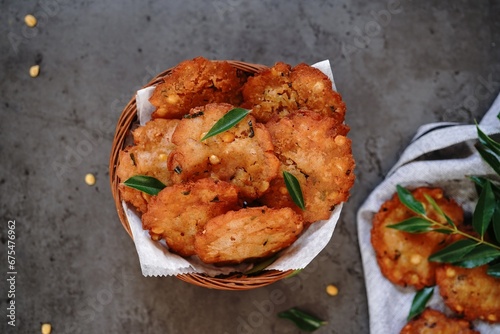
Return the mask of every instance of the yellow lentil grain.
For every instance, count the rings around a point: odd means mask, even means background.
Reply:
[[[456,271],[452,268],[446,268],[446,277],[451,278],[452,278],[456,275]]]
[[[94,175],[90,173],[88,173],[87,175],[86,173],[85,180],[86,184],[90,186],[94,185],[96,181],[96,179]]]
[[[336,296],[338,293],[339,292],[337,287],[335,285],[331,284],[327,286],[326,289],[327,294],[331,296]]]
[[[40,66],[38,65],[34,65],[30,67],[29,72],[30,76],[34,78],[38,76],[40,72]]]
[[[51,324],[47,323],[43,323],[41,326],[41,333],[44,334],[50,334],[51,332],[51,328],[52,330]]]
[[[222,134],[222,141],[226,143],[229,143],[234,141],[235,137],[236,136],[232,133],[230,132],[226,132]]]
[[[209,158],[209,162],[213,165],[216,165],[220,163],[221,161],[219,157],[215,155],[211,155]]]
[[[417,265],[421,263],[422,259],[422,257],[418,254],[413,254],[410,258],[410,262],[415,265]]]
[[[37,23],[37,21],[36,17],[30,14],[29,14],[24,17],[24,21],[27,26],[31,28],[35,27]]]
[[[497,319],[496,315],[492,314],[489,314],[487,317],[488,321],[495,322],[497,321]]]

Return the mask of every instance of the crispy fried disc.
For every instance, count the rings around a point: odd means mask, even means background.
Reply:
[[[157,85],[149,101],[157,108],[151,117],[156,118],[179,118],[188,113],[190,109],[210,103],[217,103],[224,102],[239,105],[241,101],[241,89],[243,84],[246,79],[245,75],[225,61],[211,61],[202,57],[198,57],[193,59],[182,62],[175,67],[170,74],[164,77],[164,82]]]
[[[270,256],[293,243],[302,231],[303,225],[301,217],[289,208],[271,209],[266,207],[243,208],[237,211],[232,211],[214,218],[207,222],[202,232],[196,234],[195,245],[196,253],[203,262],[213,264],[236,264],[245,261],[258,259]]]
[[[416,215],[401,203],[396,193],[392,199],[384,203],[373,219],[373,224],[371,232],[371,239],[382,274],[393,283],[404,286],[411,285],[418,289],[435,284],[435,271],[439,264],[427,261],[429,256],[445,246],[449,240],[449,235],[435,232],[430,232],[417,234],[404,232],[386,227],[389,225],[401,222]],[[463,221],[463,210],[456,202],[444,196],[442,189],[421,187],[412,191],[413,196],[425,205],[428,216],[441,222],[445,222],[444,218],[437,215],[423,195],[426,194],[433,198],[446,214],[459,226]]]
[[[228,104],[209,104],[191,111],[191,118],[183,118],[176,129],[171,141],[178,146],[170,154],[169,169],[175,172],[173,178],[176,183],[202,178],[211,177],[232,183],[240,188],[242,197],[246,199],[255,199],[268,189],[270,180],[278,174],[279,162],[273,152],[273,146],[268,130],[261,124],[256,122],[254,117],[249,115],[231,129],[202,141],[201,139],[221,117],[234,107]]]
[[[281,118],[277,117],[265,124],[271,134],[276,154],[280,160],[281,174],[271,182],[270,190],[261,197],[261,202],[270,207],[281,207],[286,206],[294,208],[297,212],[303,215],[305,221],[309,223],[320,220],[329,218],[332,210],[338,204],[347,200],[355,178],[353,171],[355,165],[351,149],[351,141],[346,136],[349,130],[348,126],[336,122],[333,118],[325,117],[316,112],[306,111],[300,111]],[[300,210],[293,202],[286,188],[282,173],[287,170],[297,178],[301,186],[306,207],[305,211]]]
[[[440,312],[429,308],[427,308],[417,317],[404,326],[400,333],[401,334],[479,334],[478,331],[473,330],[473,325],[467,320],[456,318],[451,318]]]
[[[148,205],[148,210],[142,217],[143,228],[149,230],[152,236],[159,236],[164,239],[171,250],[183,256],[189,256],[194,255],[194,238],[196,233],[202,230],[206,222],[214,217],[236,208],[238,203],[238,196],[236,187],[226,182],[217,181],[210,179],[202,179],[195,182],[174,185],[164,189],[156,196],[152,197]]]
[[[134,175],[148,175],[156,178],[168,186],[172,184],[171,177],[171,173],[167,168],[168,157],[174,146],[171,142],[173,132],[180,120],[170,120],[158,119],[149,122],[133,131],[134,143],[136,144],[127,148],[120,152],[118,165],[116,171],[117,175],[122,183]],[[143,212],[147,211],[147,203],[150,196],[143,193],[138,190],[120,184],[119,189],[122,199],[136,207],[138,211]]]
[[[278,61],[273,67],[260,72],[254,76],[249,78],[243,87],[243,106],[252,110],[257,121],[265,123],[276,115],[285,116],[300,109],[312,110],[336,119],[339,123],[343,123],[345,112],[345,105],[340,95],[332,89],[332,82],[323,72],[306,64],[300,64],[292,69],[290,65]]]
[[[439,291],[445,304],[452,310],[470,320],[480,319],[491,323],[500,321],[500,279],[487,275],[487,266],[483,266],[469,269],[454,266],[446,264],[436,270],[436,280],[439,287]]]

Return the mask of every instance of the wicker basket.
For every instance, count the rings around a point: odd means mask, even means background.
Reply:
[[[177,278],[186,282],[203,287],[224,290],[247,290],[265,286],[275,282],[288,276],[294,271],[291,270],[287,271],[267,270],[259,273],[250,275],[236,274],[225,276],[212,277],[202,274],[188,274],[178,275]],[[129,133],[130,128],[137,120],[136,111],[137,113],[135,95],[123,110],[116,127],[109,164],[109,170],[111,189],[120,221],[128,234],[132,237],[132,232],[121,203],[121,199],[118,190],[119,180],[116,174],[116,168],[120,151],[125,145],[125,141]],[[246,63],[238,61],[228,61],[232,66],[245,72],[252,74],[266,68],[266,66],[262,65]],[[159,74],[148,83],[145,87],[153,86],[162,82],[164,76],[170,73],[172,69],[169,69]]]

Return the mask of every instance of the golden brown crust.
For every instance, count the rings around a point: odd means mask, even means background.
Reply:
[[[192,108],[204,105],[208,103],[219,103],[224,102],[239,105],[241,102],[241,89],[246,77],[235,68],[225,61],[211,61],[202,57],[198,57],[191,60],[187,60],[180,63],[164,78],[164,82],[157,85],[149,101],[157,108],[151,117],[156,118],[180,118],[189,112]]]
[[[122,199],[131,204],[140,212],[145,212],[147,209],[147,203],[150,197],[138,190],[128,187],[123,184],[128,178],[138,175],[145,175],[154,177],[166,185],[172,184],[171,177],[171,173],[167,168],[168,157],[174,146],[171,142],[172,135],[179,122],[178,120],[172,120],[157,119],[148,122],[143,126],[136,129],[132,132],[135,145],[122,150],[119,155],[119,160],[116,172],[121,182],[119,189]]]
[[[436,278],[440,293],[446,305],[455,312],[461,315],[468,320],[474,320],[478,319],[492,323],[496,322],[500,322],[500,279],[486,274],[487,266],[483,266],[470,269],[453,266],[449,264],[446,264],[436,270]]]
[[[285,116],[300,109],[316,111],[325,116],[335,118],[339,124],[343,122],[346,109],[341,97],[338,93],[333,90],[331,80],[319,70],[306,64],[300,64],[292,69],[290,65],[279,62],[272,67],[263,71],[248,79],[243,88],[243,106],[252,110],[253,114],[259,122],[265,123],[277,116]]]
[[[214,264],[236,264],[244,261],[260,259],[270,256],[293,243],[303,230],[302,218],[289,208],[275,209],[264,207],[242,208],[237,211],[231,211],[216,217],[207,222],[202,232],[196,235],[195,245],[196,253],[203,262]]]
[[[205,224],[209,219],[233,209],[237,208],[238,200],[238,193],[236,187],[226,182],[221,182],[210,179],[202,179],[195,182],[174,185],[164,189],[156,196],[152,197],[149,203],[147,212],[142,216],[143,228],[149,230],[151,235],[158,236],[164,239],[171,250],[183,256],[190,256],[195,254],[194,247],[195,234],[202,230]]]
[[[270,135],[266,128],[261,124],[256,122],[254,117],[249,115],[235,126],[224,132],[202,141],[200,140],[212,127],[222,117],[234,107],[228,104],[209,104],[203,107],[192,109],[191,114],[200,116],[190,118],[186,118],[181,121],[173,136],[172,142],[178,146],[172,152],[169,162],[169,170],[179,171],[172,176],[176,183],[208,177],[230,182],[239,187],[242,198],[250,200],[257,198],[269,188],[269,182],[278,174],[279,162],[273,152],[273,147]]]
[[[396,193],[392,199],[384,203],[373,219],[373,224],[371,232],[371,239],[382,274],[393,283],[403,286],[411,285],[418,289],[435,284],[435,271],[439,264],[427,260],[429,256],[445,246],[450,241],[448,235],[435,232],[420,233],[418,234],[403,232],[385,226],[398,223],[416,215],[401,203]],[[413,196],[419,201],[423,202],[429,216],[434,219],[445,222],[444,218],[438,216],[424,197],[424,193],[431,196],[449,217],[458,225],[462,224],[463,218],[463,209],[454,201],[444,196],[442,189],[421,187],[412,191]]]
[[[417,317],[404,326],[400,333],[401,334],[479,334],[479,332],[474,330],[472,324],[467,320],[456,318],[451,318],[440,312],[429,308],[427,308]]]
[[[355,178],[353,171],[355,165],[351,149],[351,141],[346,136],[349,130],[346,125],[338,123],[332,118],[326,118],[317,112],[307,111],[300,111],[281,118],[275,117],[265,125],[271,134],[276,153],[281,163],[279,176],[272,181],[269,191],[265,193],[261,199],[264,204],[271,207],[291,207],[304,217],[305,222],[310,223],[329,218],[332,210],[338,204],[347,200]],[[302,211],[293,202],[286,188],[282,174],[283,170],[291,173],[298,179],[303,193],[306,210]]]

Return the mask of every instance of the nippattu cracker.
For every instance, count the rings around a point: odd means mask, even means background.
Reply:
[[[132,176],[143,175],[154,177],[167,186],[172,184],[171,177],[171,173],[167,168],[168,157],[174,146],[171,141],[172,135],[180,120],[172,120],[157,119],[148,122],[143,126],[136,129],[132,132],[135,146],[130,146],[120,152],[116,172],[121,182],[124,182]],[[136,189],[128,187],[121,183],[118,187],[123,200],[130,203],[140,212],[145,212],[147,209],[147,203],[150,196]]]
[[[371,242],[375,251],[378,264],[383,275],[393,283],[403,286],[411,285],[418,289],[435,284],[435,271],[439,264],[427,260],[429,256],[446,246],[450,239],[448,235],[436,232],[430,232],[414,234],[386,227],[387,225],[396,224],[416,215],[403,205],[395,193],[392,198],[384,203],[374,217],[371,232]],[[428,217],[445,224],[445,218],[439,216],[425,198],[425,194],[433,198],[446,215],[457,225],[461,225],[463,221],[463,209],[453,200],[445,197],[442,189],[421,187],[411,191],[414,197],[424,204]]]
[[[421,314],[409,322],[401,330],[400,334],[479,334],[479,332],[473,329],[473,325],[469,321],[462,319],[449,317],[442,313],[434,309],[426,308]]]
[[[254,117],[249,115],[232,128],[222,133],[201,141],[202,137],[208,132],[217,121],[234,107],[228,104],[209,104],[203,107],[192,109],[190,118],[185,118],[181,120],[172,137],[172,142],[177,145],[170,155],[169,162],[169,169],[174,172],[172,177],[176,183],[210,177],[231,183],[239,187],[242,198],[249,200],[257,198],[269,188],[269,182],[278,174],[279,162],[273,152],[273,147],[270,135],[266,128],[261,124],[256,122]]]
[[[202,230],[206,222],[212,218],[238,207],[238,193],[237,188],[229,183],[210,179],[201,179],[197,181],[180,184],[165,188],[156,196],[152,197],[148,205],[148,211],[142,215],[143,228],[149,230],[152,236],[158,236],[164,239],[171,250],[182,256],[190,256],[195,254],[194,247],[195,234]]]
[[[339,123],[333,119],[311,111],[300,111],[281,118],[276,117],[267,123],[266,127],[270,132],[276,153],[281,163],[281,172],[278,177],[271,182],[270,189],[260,199],[264,204],[270,207],[280,207],[287,206],[293,208],[302,215],[308,224],[319,220],[328,219],[334,207],[348,199],[350,189],[354,183],[355,177],[353,171],[355,164],[351,149],[351,141],[346,136],[349,130],[348,126]],[[301,186],[306,209],[302,212],[293,202],[286,188],[282,173],[284,171],[290,172],[297,178]]]
[[[339,123],[343,123],[346,109],[341,97],[332,87],[332,82],[326,75],[319,70],[307,64],[299,64],[293,68],[289,65],[279,61],[271,68],[264,70],[249,78],[243,87],[243,107],[251,109],[258,122],[266,123],[276,115],[285,116],[298,110],[313,110],[326,116],[335,118]]]
[[[290,208],[274,209],[264,207],[243,208],[237,211],[231,211],[210,220],[206,223],[203,230],[196,235],[195,242],[196,253],[203,262],[211,264],[237,264],[244,261],[255,260],[267,257],[292,244],[299,236],[303,228],[302,218]]]
[[[451,309],[465,318],[472,321],[478,319],[492,323],[500,322],[500,278],[494,278],[486,273],[487,269],[486,265],[470,269],[454,266],[450,264],[445,264],[436,270],[436,280],[439,287],[439,291],[445,304]]]
[[[157,108],[152,115],[153,118],[180,118],[189,112],[192,108],[204,105],[208,103],[213,103],[224,102],[239,105],[242,99],[241,94],[241,88],[246,79],[246,75],[225,61],[212,61],[202,57],[198,57],[191,60],[187,60],[180,63],[169,74],[163,78],[164,82],[157,85],[149,101]]]

